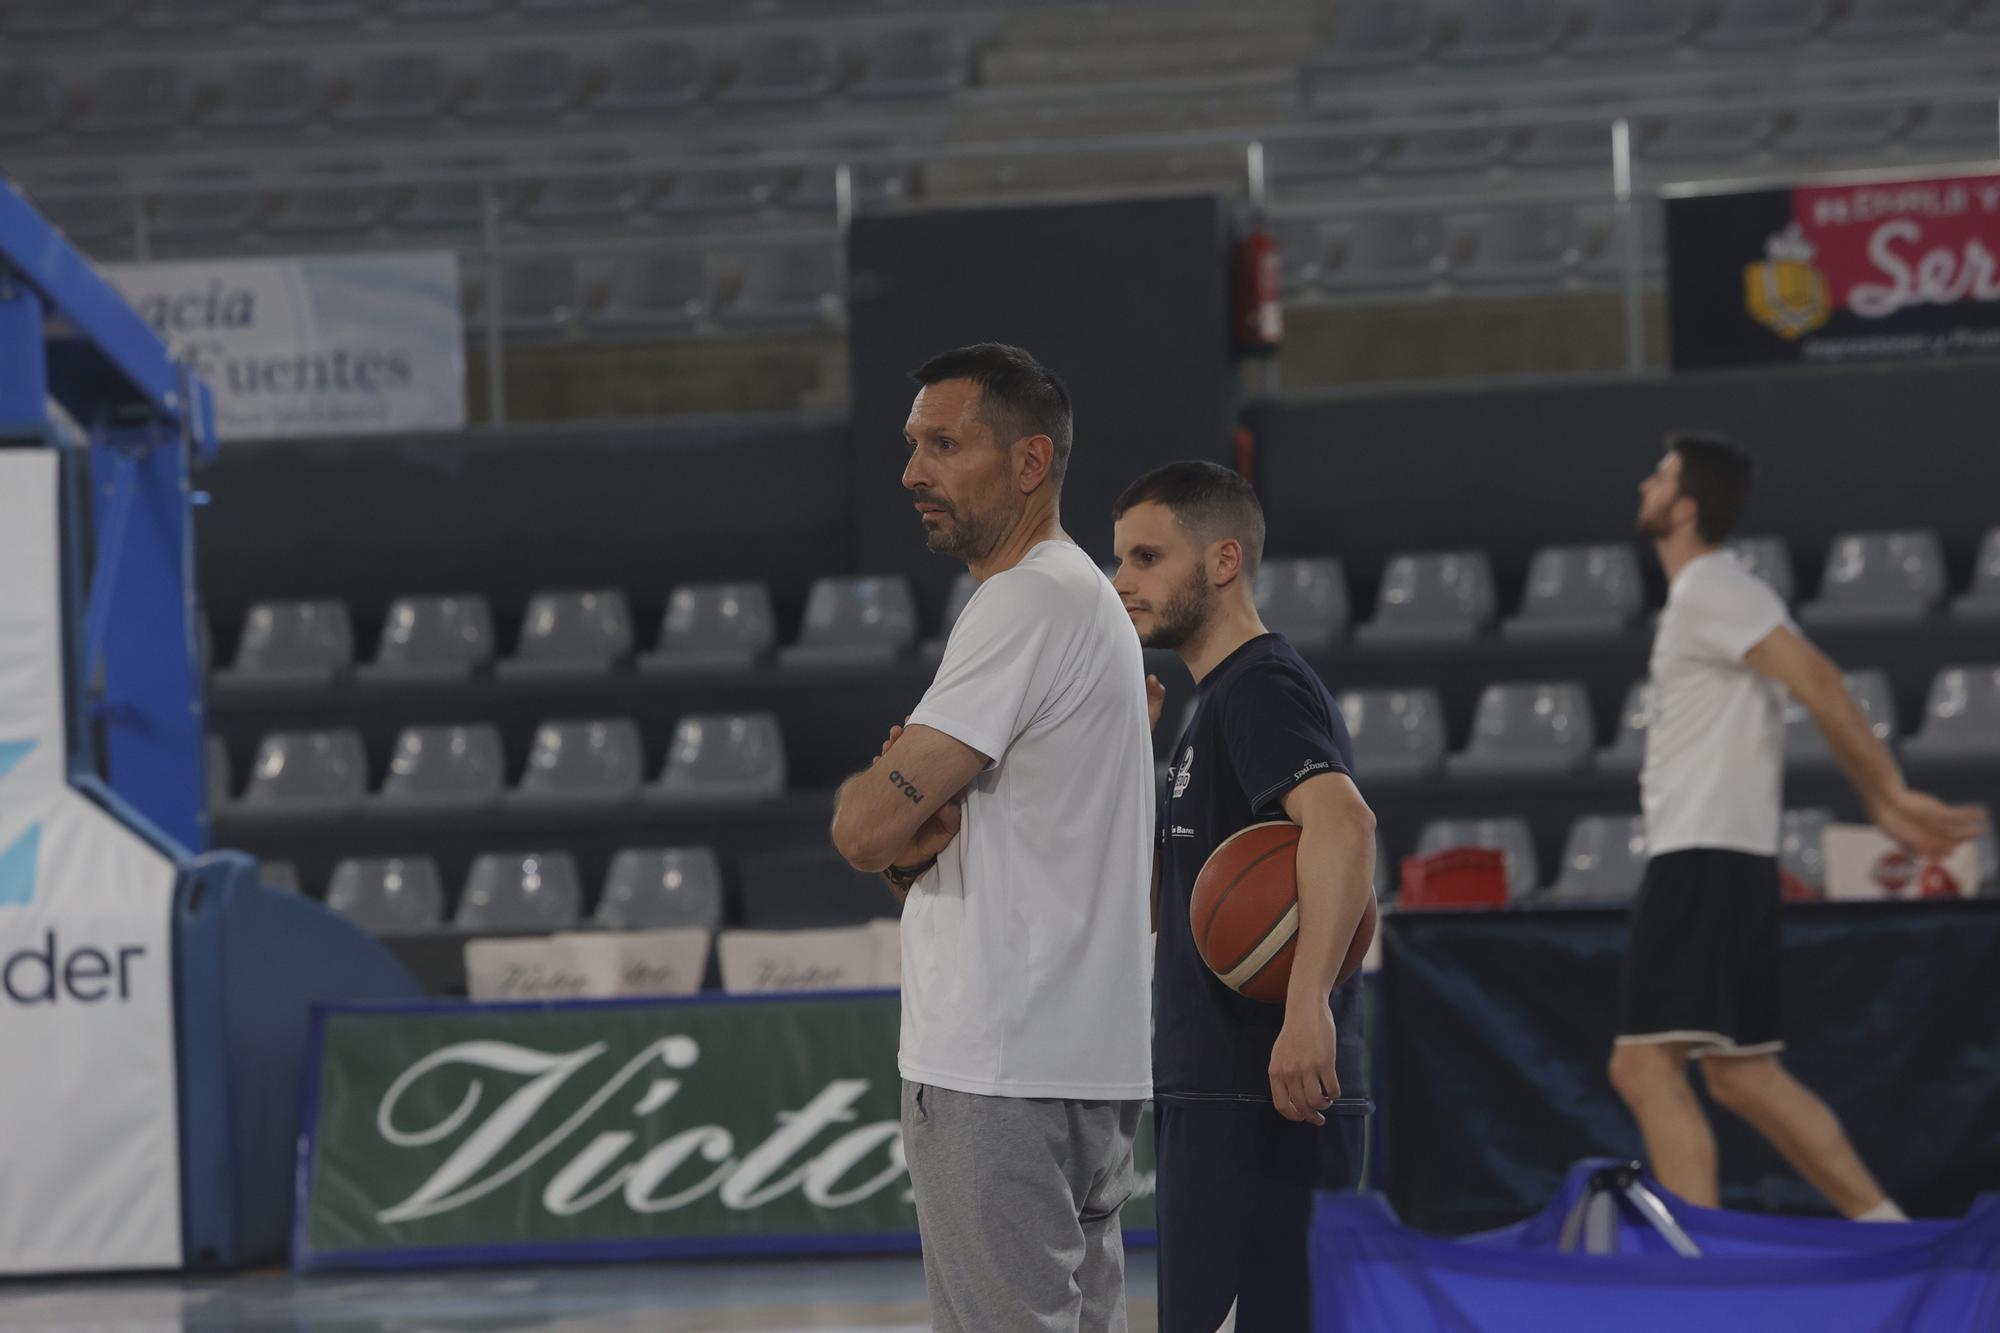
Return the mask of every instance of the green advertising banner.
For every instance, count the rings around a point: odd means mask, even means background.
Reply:
[[[683,1255],[915,1249],[917,1225],[899,1136],[898,997],[892,993],[487,1005],[460,1004],[329,1009],[316,1014],[295,1225],[294,1263],[300,1270]],[[1128,1238],[1147,1243],[1154,1225],[1150,1121],[1137,1149],[1141,1191],[1123,1212]]]

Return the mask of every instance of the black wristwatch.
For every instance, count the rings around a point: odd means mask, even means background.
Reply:
[[[900,889],[907,890],[936,864],[938,858],[934,856],[916,867],[900,867],[892,865],[886,868],[882,873],[889,883]]]

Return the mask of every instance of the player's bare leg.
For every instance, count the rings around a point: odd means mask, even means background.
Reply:
[[[1781,1153],[1806,1181],[1822,1192],[1842,1215],[1852,1218],[1875,1209],[1887,1199],[1884,1191],[1862,1162],[1837,1117],[1823,1100],[1793,1077],[1773,1054],[1722,1057],[1711,1055],[1702,1061],[1704,1076],[1713,1099],[1751,1125]]]
[[[1623,1043],[1615,1046],[1609,1065],[1610,1081],[1633,1114],[1641,1130],[1653,1172],[1667,1189],[1689,1202],[1715,1208],[1719,1202],[1717,1152],[1712,1130],[1686,1073],[1691,1044],[1683,1042]]]

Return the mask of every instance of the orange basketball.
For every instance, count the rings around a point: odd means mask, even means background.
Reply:
[[[1300,827],[1285,820],[1249,825],[1218,845],[1197,876],[1190,903],[1190,921],[1198,954],[1225,985],[1253,1000],[1283,1004],[1295,953],[1298,919],[1296,859]],[[1376,911],[1372,894],[1338,974],[1342,984],[1358,972],[1376,931]]]

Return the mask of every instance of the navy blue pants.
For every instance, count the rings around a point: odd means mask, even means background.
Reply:
[[[1161,1333],[1215,1333],[1235,1305],[1237,1333],[1300,1333],[1310,1327],[1309,1226],[1315,1189],[1354,1189],[1360,1181],[1365,1151],[1365,1115],[1329,1113],[1325,1127],[1288,1121],[1267,1102],[1190,1102],[1162,1099],[1156,1102],[1159,1329]],[[1363,1111],[1369,1103],[1357,1098],[1333,1109]]]

